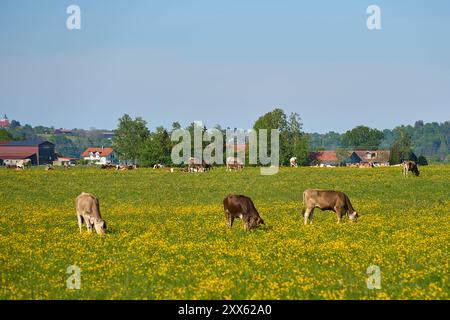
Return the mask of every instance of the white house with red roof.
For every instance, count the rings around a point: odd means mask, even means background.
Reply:
[[[116,157],[114,152],[112,148],[106,147],[102,147],[98,148],[87,148],[81,155],[82,158],[92,163],[99,164],[99,165],[106,164],[115,163],[116,161]]]

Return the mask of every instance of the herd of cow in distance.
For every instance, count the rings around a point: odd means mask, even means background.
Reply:
[[[312,223],[314,209],[330,210],[336,213],[338,224],[347,215],[350,221],[356,221],[359,215],[354,209],[348,196],[343,192],[331,190],[312,189],[308,189],[303,192],[303,204],[302,213],[305,225]],[[264,223],[257,210],[251,198],[244,195],[229,194],[223,201],[223,205],[225,216],[227,226],[231,228],[235,219],[238,218],[243,221],[244,230],[248,231]],[[106,221],[101,217],[99,202],[95,196],[89,193],[82,192],[76,199],[76,210],[79,229],[81,234],[83,223],[85,223],[88,232],[91,234],[93,227],[98,234],[102,235],[106,233]],[[420,173],[416,163],[412,161],[405,161],[402,165],[404,177],[411,171],[418,177]]]

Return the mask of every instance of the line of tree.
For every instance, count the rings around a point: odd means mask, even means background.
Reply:
[[[143,166],[151,166],[159,163],[172,165],[171,158],[172,147],[179,141],[171,142],[171,134],[173,130],[180,129],[181,125],[177,122],[174,122],[170,131],[162,127],[158,127],[153,133],[148,129],[146,121],[139,117],[132,119],[129,115],[125,114],[119,121],[113,141],[113,147],[119,158],[122,162],[133,163],[138,163]],[[304,165],[308,164],[308,142],[306,134],[302,132],[302,127],[301,120],[298,114],[292,112],[288,117],[282,109],[277,108],[272,111],[267,113],[256,120],[253,128],[258,134],[260,129],[266,129],[270,132],[271,128],[278,130],[280,139],[280,163],[283,165],[289,164],[289,159],[295,155],[299,164]],[[222,145],[225,151],[227,140],[226,130],[218,126],[214,127],[222,133]],[[199,124],[192,123],[184,129],[190,132],[191,137],[194,137],[194,131]],[[194,143],[192,138],[191,142],[191,155],[194,155]],[[204,126],[198,129],[204,134],[208,129]],[[205,148],[209,142],[202,141],[202,148]],[[270,134],[267,141],[270,147]],[[226,154],[224,151],[223,157],[225,161]],[[248,153],[245,160],[248,161]]]
[[[89,147],[112,147],[112,142],[110,138],[104,136],[104,132],[108,130],[103,130],[92,128],[88,130],[82,129],[72,129],[69,134],[59,135],[61,134],[55,134],[55,127],[36,126],[34,127],[28,124],[22,125],[19,121],[13,120],[8,128],[0,128],[0,141],[22,140],[33,139],[40,139],[49,141],[55,144],[57,152],[62,155],[76,158],[80,156],[81,153]]]
[[[294,113],[287,115],[282,109],[278,108],[263,115],[256,120],[253,127],[257,131],[264,129],[277,129],[280,134],[280,160],[281,164],[288,164],[290,156],[296,156],[300,165],[308,165],[308,151],[336,150],[343,158],[347,150],[391,150],[391,163],[395,164],[407,159],[416,160],[420,163],[429,162],[450,162],[450,121],[426,123],[418,121],[412,126],[399,126],[391,130],[387,129],[382,131],[364,126],[358,126],[342,134],[335,132],[329,132],[324,134],[303,132],[301,120],[298,114]],[[170,130],[160,126],[153,132],[148,130],[146,122],[141,118],[132,119],[125,114],[119,121],[119,125],[115,133],[116,137],[115,149],[121,153],[121,158],[131,162],[138,162],[144,165],[150,165],[156,163],[170,163],[170,151],[174,144],[170,139],[171,131],[182,128],[179,122],[174,122]],[[9,128],[0,128],[0,141],[32,139],[42,139],[55,143],[58,153],[65,156],[78,157],[87,147],[109,147],[113,145],[111,139],[103,135],[105,130],[99,130],[92,128],[90,130],[74,129],[68,134],[55,134],[55,127],[21,125],[17,120],[12,120]],[[185,128],[192,133],[196,125],[192,123]],[[223,132],[225,138],[225,130],[218,125],[214,127]],[[121,143],[126,147],[121,151]]]
[[[310,150],[317,151],[326,150],[391,150],[391,163],[395,164],[408,159],[416,160],[420,163],[425,163],[427,158],[429,162],[450,162],[450,121],[439,123],[435,122],[429,123],[425,123],[422,121],[418,121],[412,126],[399,126],[391,130],[387,129],[382,131],[364,126],[359,126],[342,134],[335,132],[330,132],[322,134],[316,133],[307,134],[309,135]]]

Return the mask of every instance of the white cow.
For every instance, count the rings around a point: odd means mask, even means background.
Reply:
[[[16,167],[17,169],[21,169],[21,170],[25,169],[25,167],[29,165],[31,161],[30,159],[23,159],[25,160],[20,160],[16,163]]]
[[[291,157],[290,160],[290,166],[293,167],[298,167],[297,160],[297,158],[295,157]]]

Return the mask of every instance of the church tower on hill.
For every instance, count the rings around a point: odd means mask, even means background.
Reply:
[[[7,118],[6,114],[1,118],[0,119],[0,127],[3,128],[9,127],[10,123],[9,119]]]

